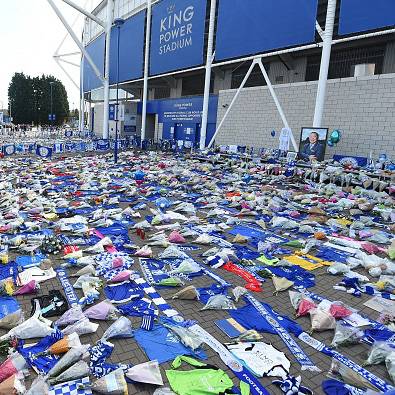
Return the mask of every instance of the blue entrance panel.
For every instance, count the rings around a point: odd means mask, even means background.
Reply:
[[[199,139],[200,130],[202,119],[203,97],[198,97],[191,97],[176,99],[154,100],[147,102],[147,113],[152,114],[158,114],[158,121],[163,124],[163,139],[178,139],[197,143]],[[217,115],[218,96],[212,95],[209,100],[209,104],[208,123],[206,144],[210,141],[215,131]],[[138,113],[141,114],[142,110],[142,103],[138,103]]]
[[[343,35],[378,29],[382,28],[395,26],[395,0],[342,0],[341,3],[339,27],[339,34]]]
[[[278,49],[311,43],[315,41],[315,28],[318,0],[219,0],[216,40],[216,60],[222,60],[256,54]]]

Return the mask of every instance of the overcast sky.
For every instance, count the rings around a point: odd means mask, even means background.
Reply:
[[[8,98],[8,87],[13,74],[18,71],[33,76],[44,74],[52,74],[63,82],[67,90],[70,106],[79,107],[79,92],[59,67],[52,57],[64,36],[68,33],[46,0],[0,0],[0,107],[7,106]],[[56,4],[70,23],[71,25],[79,14],[60,0],[54,0]],[[61,52],[61,53],[78,51],[78,48],[69,36]],[[92,10],[101,0],[73,0],[80,6],[87,4],[87,9]],[[79,83],[79,69],[73,66],[64,64],[77,83]],[[81,15],[73,30],[81,37],[83,18]],[[79,64],[79,57],[73,57],[74,62]]]

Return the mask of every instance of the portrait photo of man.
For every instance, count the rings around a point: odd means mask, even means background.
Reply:
[[[326,142],[328,129],[314,129],[302,128],[301,139],[300,143],[299,154],[300,158],[306,161],[323,161],[325,154]]]

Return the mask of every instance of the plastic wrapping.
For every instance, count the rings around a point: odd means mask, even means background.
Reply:
[[[37,376],[32,383],[30,388],[26,393],[25,395],[48,395],[49,393],[49,387],[45,380],[46,379],[42,376]]]
[[[176,395],[170,388],[166,387],[161,387],[163,388],[159,388],[154,391],[153,395]]]
[[[332,341],[331,346],[336,348],[340,346],[343,346],[357,344],[361,342],[364,335],[363,331],[358,328],[343,325],[342,323],[338,322],[336,325],[335,333]]]
[[[302,297],[298,305],[296,316],[299,317],[308,315],[311,310],[316,309],[316,304],[308,298]]]
[[[148,362],[136,365],[128,369],[125,374],[128,379],[138,382],[155,385],[163,385],[163,380],[162,378],[158,361],[148,361]]]
[[[55,325],[61,327],[70,325],[84,319],[85,317],[84,313],[83,313],[80,305],[76,305],[67,310],[56,322],[55,320]]]
[[[332,359],[331,367],[328,373],[328,377],[336,379],[340,381],[344,381],[345,383],[353,386],[359,388],[365,388],[377,391],[377,390],[369,381],[365,379],[358,373],[352,369],[335,359]]]
[[[24,321],[24,315],[21,309],[18,309],[18,310],[12,313],[7,315],[0,319],[0,328],[9,330],[23,323]]]
[[[380,364],[385,362],[386,357],[390,354],[395,351],[394,349],[389,346],[386,342],[375,342],[372,346],[370,350],[369,354],[365,362],[364,363],[365,366],[372,365]]]
[[[395,352],[391,352],[390,354],[386,356],[385,361],[386,366],[388,373],[391,378],[392,382],[395,383]]]
[[[92,390],[100,394],[109,395],[128,395],[128,390],[127,383],[125,379],[124,371],[120,368],[112,372],[95,381],[92,386]]]
[[[275,276],[273,276],[272,279],[275,290],[274,294],[284,291],[288,289],[294,285],[294,282],[289,280],[288,279]]]
[[[71,334],[58,341],[49,347],[51,348],[48,349],[48,353],[51,354],[57,355],[64,354],[74,347],[75,348],[81,347],[81,343],[78,334],[74,332],[74,333]]]
[[[85,310],[83,314],[88,318],[90,319],[101,320],[116,320],[117,318],[117,311],[116,307],[111,304],[110,302],[105,300]]]
[[[105,331],[102,337],[102,340],[106,341],[112,338],[128,338],[133,337],[134,333],[131,322],[127,317],[121,316]]]
[[[333,302],[330,307],[329,310],[330,314],[336,319],[344,318],[350,316],[353,312],[345,306],[340,302]]]
[[[182,244],[186,242],[185,238],[177,231],[175,230],[171,232],[168,238],[169,243]]]
[[[21,374],[14,374],[12,376],[0,383],[0,395],[21,395],[26,393],[26,389],[24,384],[23,375]]]
[[[345,264],[339,262],[335,262],[327,269],[328,273],[333,274],[331,275],[343,274],[348,273],[350,270],[350,268]]]
[[[297,310],[301,301],[303,297],[303,296],[300,292],[292,291],[288,291],[291,303],[295,310]]]
[[[184,260],[177,268],[168,272],[169,275],[180,274],[188,274],[197,273],[201,271],[201,269],[200,265],[193,260],[191,259],[187,259],[189,260]]]
[[[22,339],[26,339],[39,338],[44,337],[51,334],[55,330],[50,327],[51,321],[45,319],[40,317],[40,318],[36,315],[23,322],[19,325],[11,329],[8,333],[0,338],[16,337]]]
[[[55,377],[59,375],[63,371],[78,361],[82,359],[87,352],[90,345],[82,345],[81,347],[71,348],[67,353],[62,356],[55,366],[50,369],[48,373],[48,377]]]
[[[88,364],[84,361],[78,361],[57,376],[56,377],[52,377],[48,379],[48,382],[52,385],[69,381],[77,379],[83,377],[88,376],[90,372]]]
[[[171,245],[165,249],[160,255],[159,253],[159,258],[163,259],[176,258],[186,257],[186,254],[182,251],[175,245]]]
[[[99,326],[98,324],[90,322],[88,318],[84,317],[85,318],[79,321],[78,321],[73,324],[68,326],[64,329],[62,331],[64,335],[68,335],[74,332],[75,332],[79,335],[83,335],[93,333],[95,333]]]
[[[200,310],[205,310],[216,309],[223,310],[236,309],[236,307],[231,299],[229,298],[225,295],[219,294],[220,295],[215,295],[210,297],[207,302],[206,305]]]
[[[172,299],[176,299],[193,300],[198,300],[199,298],[199,294],[195,286],[191,285],[182,289],[173,295]]]
[[[175,334],[180,340],[183,345],[190,348],[194,351],[195,351],[205,342],[200,337],[192,332],[187,328],[181,326],[177,326],[169,325],[165,324],[165,326]]]
[[[232,293],[236,302],[238,302],[240,298],[241,297],[249,292],[248,291],[246,288],[239,286],[238,286],[232,289]]]
[[[335,329],[336,325],[336,322],[334,318],[327,312],[321,309],[316,308],[309,311],[310,316],[311,320],[311,331],[322,331]]]
[[[16,352],[15,352],[7,358],[0,366],[0,383],[7,379],[8,378],[21,371],[27,369],[27,365],[25,360],[22,355]]]
[[[263,337],[260,333],[255,330],[247,330],[240,335],[238,336],[237,341],[242,342],[255,342],[260,340],[264,338]]]

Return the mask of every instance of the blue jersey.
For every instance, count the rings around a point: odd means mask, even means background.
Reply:
[[[177,336],[162,325],[155,325],[151,331],[147,331],[143,329],[140,329],[135,332],[135,339],[140,346],[145,352],[149,360],[158,360],[159,363],[163,363],[172,360],[179,355],[189,355],[203,359],[207,358],[206,354],[202,351],[197,351],[195,352],[191,349],[184,346],[180,341]]]

